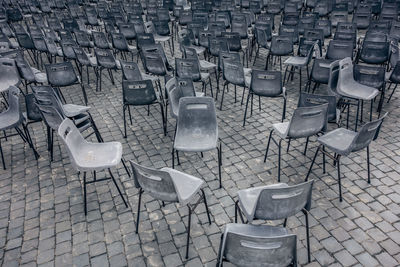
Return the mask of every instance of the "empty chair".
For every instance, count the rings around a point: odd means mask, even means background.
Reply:
[[[16,64],[15,60],[14,59],[6,58],[0,58],[0,92],[3,93],[7,91],[12,86],[18,86],[21,82]]]
[[[108,49],[95,49],[95,53],[97,64],[96,79],[97,77],[96,86],[96,91],[101,91],[102,87],[102,72],[105,68],[107,70],[112,84],[114,85],[115,83],[113,75],[112,70],[116,70],[118,68],[117,61],[116,61],[114,56],[112,50]]]
[[[62,62],[64,63],[59,63],[46,65],[46,72],[48,81],[50,85],[54,87],[59,89],[59,93],[60,93],[65,103],[65,99],[60,89],[62,87],[70,86],[72,85],[79,84],[81,87],[84,99],[85,104],[86,106],[88,102],[86,93],[85,88],[79,77],[76,74],[71,62]]]
[[[137,63],[133,62],[121,61],[122,76],[123,80],[135,81],[139,81],[143,79],[142,74]]]
[[[388,104],[397,88],[397,87],[400,82],[400,62],[397,62],[393,69],[389,74],[389,76],[387,82],[389,85],[387,89],[388,90],[390,90],[391,87],[394,83],[395,85],[387,101]]]
[[[256,266],[261,263],[266,264],[271,264],[271,266],[297,266],[296,235],[287,233],[289,232],[284,227],[264,225],[250,225],[229,223],[225,226],[225,230],[221,237],[219,252],[217,260],[217,267],[222,266],[224,260],[238,266]]]
[[[280,182],[281,162],[281,144],[283,140],[288,140],[288,147],[287,152],[289,149],[291,139],[306,138],[306,141],[304,154],[306,153],[309,137],[313,136],[325,131],[327,127],[327,117],[328,103],[319,105],[306,107],[300,107],[295,110],[292,117],[290,121],[272,124],[272,129],[269,135],[266,151],[264,158],[264,163],[266,160],[268,155],[271,139],[278,147],[278,182]],[[279,141],[276,141],[272,135],[274,131],[278,135]]]
[[[127,138],[126,129],[126,109],[128,109],[131,125],[132,123],[132,119],[130,110],[129,106],[148,106],[148,114],[149,112],[149,106],[153,104],[159,104],[161,112],[162,118],[162,123],[165,136],[166,134],[166,129],[164,115],[164,111],[162,101],[158,99],[151,80],[136,81],[124,80],[122,84],[123,94],[123,108],[124,130],[124,137]]]
[[[260,48],[269,49],[269,43],[272,39],[272,30],[270,25],[267,26],[269,27],[262,28],[258,28],[256,23],[255,33],[256,47],[256,53],[254,59],[253,66],[255,63],[255,62],[259,55],[259,52]]]
[[[250,225],[255,220],[284,220],[284,227],[286,227],[287,219],[301,211],[305,215],[306,229],[306,235],[308,254],[308,262],[311,261],[310,249],[309,226],[309,219],[308,215],[311,208],[313,180],[296,185],[290,186],[284,183],[281,183],[244,189],[238,191],[238,199],[235,204],[235,223],[239,214],[240,218],[244,222],[243,214]],[[285,235],[286,228],[280,229],[282,235]],[[253,256],[261,257],[260,252]],[[273,266],[288,266],[286,265],[277,264],[279,265],[270,265]],[[271,225],[271,232],[274,230]]]
[[[334,95],[329,95],[313,94],[302,92],[301,91],[299,98],[297,107],[307,107],[319,105],[328,103],[327,117],[327,121],[336,123],[338,126],[340,123],[340,112],[341,112],[339,104],[338,106],[338,101],[339,99]]]
[[[326,38],[327,38],[331,37],[332,33],[332,28],[331,21],[329,20],[324,20],[320,19],[316,21],[315,24],[314,28],[323,30],[324,36]]]
[[[252,115],[253,107],[253,95],[259,96],[259,109],[261,112],[261,102],[260,97],[283,97],[283,103],[282,122],[285,118],[286,108],[286,96],[287,98],[286,90],[282,83],[282,76],[281,72],[277,71],[271,71],[253,70],[252,73],[251,80],[248,97],[247,98],[245,111],[244,113],[243,126],[245,126],[248,105],[251,96],[251,111],[250,116]]]
[[[206,88],[207,80],[210,87],[211,95],[213,96],[212,86],[210,74],[208,73],[204,73],[200,72],[200,65],[198,60],[194,59],[188,59],[190,58],[182,59],[176,58],[175,61],[175,66],[176,76],[182,78],[188,78],[192,79],[193,82],[201,82],[203,91],[206,92]]]
[[[190,47],[184,47],[184,54],[185,58],[192,59],[193,59],[199,62],[200,70],[202,73],[203,71],[209,73],[211,76],[211,72],[214,71],[217,80],[218,76],[217,69],[217,65],[208,61],[204,60],[200,60],[197,53],[195,49]],[[218,82],[217,85],[218,87]]]
[[[33,143],[22,112],[19,102],[19,89],[12,85],[8,88],[8,97],[7,101],[8,105],[7,109],[0,114],[0,131],[4,131],[4,136],[0,138],[0,140],[4,137],[7,141],[7,138],[13,135],[6,135],[6,130],[15,129],[17,133],[22,139],[25,143],[26,141],[34,153],[35,158],[38,159],[39,155],[34,148]],[[4,171],[6,168],[2,147],[0,141],[0,150],[3,167]],[[19,127],[22,126],[22,129]]]
[[[179,166],[180,164],[178,151],[187,152],[204,152],[217,149],[219,181],[220,187],[222,187],[222,178],[221,174],[222,158],[222,154],[221,143],[218,139],[218,128],[214,102],[212,97],[184,97],[180,99],[179,106],[179,114],[177,122],[177,127],[172,152],[172,167],[175,168],[175,151]]]
[[[135,185],[139,190],[139,195],[136,225],[136,233],[138,233],[139,227],[142,195],[144,192],[149,194],[153,198],[160,201],[170,203],[178,203],[182,206],[187,206],[189,212],[187,229],[186,250],[185,258],[188,259],[189,247],[189,242],[191,226],[191,218],[192,214],[200,202],[196,197],[198,194],[203,199],[208,217],[209,224],[211,224],[211,220],[207,204],[206,195],[201,187],[205,182],[201,179],[193,176],[167,167],[158,170],[140,165],[130,160],[132,166]]]
[[[329,59],[337,60],[342,59],[347,57],[352,58],[353,58],[353,42],[349,41],[333,40],[331,40],[328,46],[328,49],[326,54],[326,58]]]
[[[363,44],[362,45],[360,53],[357,61],[360,60],[368,64],[384,64],[388,61],[389,57],[389,43],[385,41],[387,40],[379,41],[370,41],[364,40]]]
[[[321,84],[328,84],[329,78],[330,65],[334,60],[331,59],[315,58],[313,64],[310,75],[307,85],[307,90],[310,91],[312,82],[314,82],[313,91],[314,92],[320,85]]]
[[[367,123],[357,132],[342,128],[331,131],[322,136],[317,139],[320,145],[318,147],[306,177],[307,181],[319,151],[323,152],[323,173],[325,173],[325,155],[327,155],[334,160],[334,165],[337,169],[338,182],[339,188],[339,198],[342,202],[342,188],[341,184],[340,161],[341,157],[350,155],[350,153],[359,151],[366,148],[367,152],[367,161],[368,183],[370,183],[370,159],[369,146],[371,142],[377,138],[383,121],[386,115],[376,120]],[[333,156],[324,149],[326,148],[333,152]]]
[[[280,64],[280,70],[282,70],[282,62],[281,57],[284,56],[288,56],[292,54],[293,54],[293,41],[291,37],[285,36],[273,36],[272,38],[270,50],[267,57],[265,70],[266,69],[268,69],[268,65],[271,60],[271,62],[273,61],[273,57],[278,57]]]
[[[65,119],[59,127],[58,134],[64,143],[72,165],[76,171],[83,173],[84,205],[85,216],[87,213],[87,185],[93,183],[111,179],[115,185],[126,207],[128,207],[127,203],[111,171],[111,167],[115,167],[120,163],[122,156],[122,145],[118,142],[96,143],[89,142],[85,140],[73,122],[69,119]],[[96,172],[105,170],[109,170],[110,178],[96,179]],[[93,172],[93,180],[88,182],[86,177],[87,173]]]
[[[97,65],[97,61],[95,56],[90,55],[86,53],[82,47],[74,47],[73,49],[76,56],[76,60],[77,68],[79,73],[83,80],[83,75],[84,67],[86,67],[87,77],[87,83],[89,87],[90,81],[89,67],[93,68],[93,72],[96,72]]]
[[[112,40],[112,44],[116,52],[121,54],[123,60],[127,60],[126,59],[127,54],[130,54],[133,61],[133,57],[136,56],[138,57],[138,52],[137,48],[131,45],[129,45],[126,39],[122,33],[113,33],[111,34]]]

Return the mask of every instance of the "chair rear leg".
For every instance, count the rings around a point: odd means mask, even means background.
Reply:
[[[141,200],[143,192],[142,188],[139,189],[139,193],[138,206],[137,211],[136,226],[136,234],[138,234],[139,224],[140,216],[140,212]]]
[[[339,189],[339,199],[341,203],[342,201],[342,189],[341,182],[340,167],[340,155],[338,155],[336,160],[337,164],[338,181]]]
[[[111,169],[107,169],[109,170],[110,177],[111,175],[112,180],[116,187],[126,207],[128,207],[128,205],[118,185],[111,171]]]
[[[4,156],[1,143],[1,138],[0,140],[0,152],[2,160],[3,169],[6,170],[5,161],[4,160]]]
[[[315,154],[310,166],[309,170],[305,179],[305,181],[308,181],[308,178],[312,170],[312,168],[314,164],[319,151],[321,147],[321,145],[319,146],[318,147]]]
[[[273,130],[271,130],[270,133],[268,140],[266,151],[264,158],[264,162],[266,162],[267,157],[269,149],[270,143],[272,136]]]
[[[201,189],[202,195],[203,195],[203,199],[205,206],[206,210],[209,223],[211,226],[211,220],[208,206],[205,194],[203,189]]]
[[[370,185],[370,158],[369,147],[368,145],[366,149],[367,151],[367,164],[368,178],[368,182]]]
[[[192,210],[189,205],[188,208],[188,212],[189,210],[188,219],[188,225],[187,232],[186,249],[186,253],[185,258],[188,259],[189,249],[189,242],[191,226],[191,216]]]

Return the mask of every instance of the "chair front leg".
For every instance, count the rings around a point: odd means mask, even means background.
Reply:
[[[190,206],[188,204],[188,212],[189,210],[188,219],[188,225],[187,232],[186,249],[186,253],[185,258],[188,259],[189,249],[189,242],[191,226],[191,218],[192,210]]]
[[[266,152],[264,158],[264,162],[266,162],[267,157],[269,150],[270,143],[272,136],[273,130],[273,128],[270,132],[267,145]]]
[[[319,145],[317,149],[311,164],[309,170],[305,179],[305,181],[308,181],[308,178],[312,170],[312,168],[314,164],[319,151],[321,147],[321,145]]]
[[[302,210],[305,216],[306,227],[306,231],[307,247],[308,261],[310,264],[311,260],[310,243],[310,237],[309,228],[309,224],[308,211],[304,209]]]
[[[200,189],[202,193],[203,199],[205,206],[206,210],[209,223],[211,226],[211,220],[208,206],[205,194],[203,189]]]
[[[367,151],[367,164],[368,178],[368,182],[370,185],[370,158],[369,147],[368,145],[366,149]]]
[[[143,192],[142,188],[140,188],[139,191],[138,206],[137,211],[136,226],[136,234],[138,234],[139,224],[140,216],[140,212],[141,200]]]

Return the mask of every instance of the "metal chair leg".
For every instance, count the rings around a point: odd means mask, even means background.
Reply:
[[[280,139],[278,143],[278,182],[280,182],[281,170],[281,147],[282,139]]]
[[[341,203],[342,201],[342,191],[341,182],[340,167],[340,155],[338,155],[336,160],[337,164],[338,181],[339,187],[339,199]]]
[[[189,240],[190,236],[191,222],[191,215],[192,211],[189,205],[188,208],[189,212],[188,217],[188,223],[187,236],[186,249],[186,253],[185,258],[188,259],[189,249]]]
[[[139,190],[139,194],[138,205],[137,211],[136,226],[136,234],[138,233],[139,225],[140,216],[140,212],[141,200],[143,191],[141,187]]]
[[[209,223],[211,226],[211,220],[209,211],[207,202],[205,194],[203,189],[201,189],[201,191],[203,196],[203,200],[205,205],[206,210]]]
[[[314,164],[319,151],[321,147],[321,144],[317,149],[311,164],[309,170],[305,179],[305,181],[308,181],[308,178],[312,170],[312,168]]]
[[[368,182],[370,185],[370,158],[369,147],[368,145],[366,149],[367,151],[367,164],[368,178]]]
[[[118,185],[110,169],[108,169],[113,182],[115,185],[126,207],[128,207],[128,205]]]
[[[86,179],[86,172],[83,173],[84,185],[84,205],[85,217],[87,214],[87,192],[86,188],[87,184]]]
[[[272,136],[273,130],[271,130],[269,136],[267,145],[266,152],[264,158],[264,162],[266,162],[267,157],[269,149],[270,143]]]

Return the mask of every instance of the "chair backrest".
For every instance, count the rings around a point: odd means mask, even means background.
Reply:
[[[337,87],[338,85],[340,68],[339,64],[340,60],[336,60],[330,64],[329,73],[328,88],[328,93],[335,96],[340,97],[340,95],[337,91]]]
[[[124,80],[122,84],[123,94],[123,100],[124,104],[131,105],[148,105],[154,103],[157,99],[157,97],[151,80],[134,81],[130,80]]]
[[[244,231],[245,234],[230,232],[226,232],[225,247],[223,253],[225,259],[236,266],[267,266],[271,267],[286,266],[297,266],[296,241],[297,238],[295,234],[290,234],[273,237],[259,237],[255,234],[252,235],[251,227],[258,227],[251,225],[244,225],[241,227],[249,227],[248,231]]]
[[[328,121],[332,121],[336,119],[337,113],[337,108],[336,110],[337,103],[336,96],[332,95],[320,95],[312,94],[301,92],[299,97],[298,106],[299,107],[307,107],[319,105],[327,103],[328,105],[328,111],[327,117]],[[323,129],[324,132],[327,129]]]
[[[218,56],[220,51],[229,51],[228,47],[228,43],[226,38],[219,37],[215,37],[215,38],[210,37],[208,46],[210,54],[214,56]]]
[[[142,77],[138,64],[134,62],[122,61],[120,61],[124,80],[142,80]]]
[[[87,143],[87,142],[82,135],[79,130],[75,125],[71,119],[65,118],[61,123],[58,128],[57,132],[64,144],[68,153],[71,163],[78,170],[76,160],[79,156],[80,150],[83,144]]]
[[[127,40],[123,34],[121,33],[115,33],[115,32],[111,34],[113,47],[117,50],[122,51],[128,52],[129,50],[129,49],[128,45]]]
[[[193,83],[191,79],[176,78],[176,79],[172,78],[166,86],[167,88],[168,98],[170,102],[171,107],[170,112],[171,110],[171,116],[176,119],[178,119],[177,118],[179,114],[179,102],[182,97],[193,97],[195,96],[195,92]]]
[[[269,97],[273,97],[277,96],[282,95],[283,91],[282,82],[282,75],[280,71],[272,71],[256,70],[252,70],[251,90],[257,95]]]
[[[134,162],[130,161],[133,172],[133,176],[136,188],[141,188],[147,193],[155,199],[163,201],[172,202],[178,202],[178,198],[174,184],[170,175],[168,172],[151,168],[145,167]]]
[[[387,115],[387,112],[385,115],[380,118],[373,121],[368,122],[362,126],[362,128],[358,131],[357,136],[354,141],[351,147],[352,151],[357,151],[362,149],[368,146],[371,142],[377,138],[383,121]]]
[[[191,136],[191,138],[195,138],[196,136],[201,136],[206,135],[211,138],[215,138],[216,142],[218,138],[218,128],[215,108],[215,104],[213,98],[209,97],[184,97],[180,98],[179,107],[179,117],[178,117],[176,134],[194,133],[195,136]]]
[[[389,56],[389,43],[387,42],[382,38],[383,41],[376,42],[372,41],[364,41],[362,47],[360,55],[360,59],[365,62],[371,64],[382,64],[388,60]]]
[[[230,83],[241,86],[245,86],[245,78],[243,66],[241,62],[236,60],[224,59],[223,62],[223,75],[224,79]]]
[[[220,51],[218,57],[218,68],[219,70],[223,70],[223,64],[224,60],[231,60],[235,61],[240,62],[240,54],[237,52],[224,51]]]
[[[300,107],[295,110],[292,117],[290,121],[290,125],[288,131],[288,137],[293,138],[297,138],[308,137],[316,134],[326,129],[328,120],[327,117],[328,103],[319,105],[306,107]]]
[[[45,66],[46,70],[47,78],[50,85],[57,87],[68,86],[74,84],[78,81],[78,79],[71,62],[67,61],[67,62],[58,63],[54,64],[49,64]]]
[[[11,113],[15,113],[19,114],[20,122],[23,118],[20,104],[19,103],[19,97],[20,91],[17,87],[13,86],[10,86],[8,90],[8,106],[7,111]]]
[[[175,61],[176,75],[177,77],[186,78],[190,78],[194,81],[199,81],[201,78],[199,62],[197,60],[193,59],[182,59],[176,58]]]
[[[288,55],[293,52],[293,38],[288,36],[273,36],[271,42],[271,49],[270,51],[272,55],[273,55],[281,56]]]
[[[332,59],[336,60],[341,59],[348,57],[353,58],[353,42],[349,41],[331,40],[329,44],[327,53],[326,54],[326,58],[328,59]]]
[[[300,184],[284,187],[272,187],[263,189],[260,193],[258,198],[254,216],[255,219],[270,220],[274,220],[285,219],[298,213],[303,209],[310,210],[311,208],[313,180],[311,180]]]
[[[127,40],[132,40],[136,38],[137,34],[136,30],[135,29],[135,24],[131,23],[121,23],[118,25],[119,31]],[[143,31],[140,33],[144,33],[144,28]]]
[[[93,31],[92,33],[93,39],[95,46],[102,49],[106,49],[110,48],[109,45],[107,38],[104,32],[97,32]]]
[[[74,47],[73,49],[76,56],[76,60],[81,64],[85,66],[89,66],[90,65],[90,61],[87,54],[86,53],[82,47]]]
[[[106,68],[116,68],[116,63],[112,50],[108,49],[102,49],[96,48],[95,50],[95,54],[98,65],[99,65]]]

